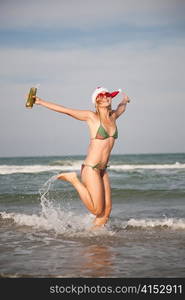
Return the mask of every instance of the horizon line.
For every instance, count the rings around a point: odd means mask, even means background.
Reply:
[[[86,156],[86,154],[66,154],[62,155],[56,154],[47,154],[49,155],[43,154],[45,155],[39,154],[41,155],[25,155],[7,156],[0,156],[0,160],[2,158],[34,158],[39,157],[37,158],[44,157],[61,157],[82,156]],[[185,154],[185,152],[139,152],[137,153],[119,153],[111,154],[111,156],[128,155],[151,155],[168,154]]]

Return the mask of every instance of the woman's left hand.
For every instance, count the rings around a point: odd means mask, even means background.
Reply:
[[[122,102],[125,104],[129,103],[130,102],[130,98],[124,93],[123,94],[123,98]]]

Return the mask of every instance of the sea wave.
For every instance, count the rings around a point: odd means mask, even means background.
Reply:
[[[95,230],[94,228],[92,231],[92,220],[93,216],[91,214],[79,215],[75,215],[73,212],[59,211],[50,208],[50,212],[47,216],[42,214],[40,215],[34,214],[30,215],[21,213],[12,213],[0,212],[0,221],[1,225],[6,222],[14,223],[18,226],[27,226],[39,230],[53,231],[56,234],[61,234],[68,237],[105,235],[114,236],[117,232],[122,230],[137,229],[160,229],[181,230],[185,230],[185,218],[167,218],[167,217],[159,219],[131,219],[126,221],[116,220],[110,220],[109,224],[104,227]]]
[[[81,167],[82,161],[77,161],[79,162],[71,162],[63,165],[56,164],[58,165],[0,165],[0,175],[12,174],[19,173],[36,173],[45,172],[66,171],[79,171]],[[116,165],[112,164],[109,169],[113,171],[125,171],[141,169],[149,169],[154,170],[163,169],[185,169],[185,164],[184,164],[177,162],[173,164],[124,164]]]
[[[76,215],[70,211],[69,212],[58,210],[50,207],[46,214],[42,214],[38,215],[34,214],[30,215],[21,213],[12,213],[0,212],[0,224],[9,222],[10,224],[14,223],[18,226],[26,226],[31,227],[36,230],[41,230],[53,232],[58,235],[62,235],[66,237],[77,237],[108,236],[112,236],[116,233],[110,230],[105,227],[99,229],[93,228],[93,220],[94,216],[90,214],[82,215]]]
[[[76,163],[71,166],[65,165],[67,166],[52,165],[54,166],[48,165],[1,165],[0,168],[0,174],[3,175],[7,174],[24,173],[38,173],[43,172],[62,171],[68,171],[79,170],[81,165],[82,164]]]
[[[177,162],[173,164],[133,164],[127,165],[129,164],[119,165],[113,165],[111,168],[115,170],[127,170],[144,169],[185,169],[185,164],[182,164],[178,162]]]
[[[185,219],[183,218],[166,218],[166,217],[162,219],[134,219],[134,218],[129,220],[127,223],[127,227],[140,228],[167,228],[176,230],[179,229],[185,229]]]

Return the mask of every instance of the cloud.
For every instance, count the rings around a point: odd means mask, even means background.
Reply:
[[[185,3],[180,0],[163,0],[159,1],[143,0],[138,1],[134,0],[125,1],[121,0],[116,0],[112,1],[106,0],[96,0],[92,1],[86,0],[64,0],[60,1],[56,0],[34,0],[30,1],[18,0],[14,1],[10,0],[0,2],[0,11],[1,27],[2,29],[13,28],[53,28],[79,28],[85,31],[90,28],[94,27],[96,28],[116,23],[133,25],[138,26],[157,26],[173,24],[181,22],[184,24],[184,13]]]
[[[93,109],[90,98],[92,92],[97,86],[104,85],[111,90],[117,88],[125,88],[132,100],[128,108],[128,113],[118,122],[120,138],[117,142],[116,153],[132,152],[183,151],[184,143],[184,116],[185,104],[184,100],[185,56],[185,43],[183,29],[184,20],[183,11],[184,1],[117,1],[71,1],[13,1],[8,0],[0,2],[1,33],[4,35],[0,42],[2,46],[0,50],[0,86],[1,90],[0,113],[0,127],[5,129],[0,132],[0,138],[1,142],[0,155],[55,154],[76,154],[85,153],[89,137],[84,129],[84,124],[65,116],[37,107],[30,111],[26,110],[24,104],[24,95],[33,84],[42,83],[38,94],[43,98],[66,106],[83,109]],[[64,127],[73,134],[73,140],[69,140]],[[115,97],[114,105],[118,104],[119,98]],[[178,28],[181,28],[181,34],[178,34]],[[88,140],[84,144],[84,137]],[[178,131],[178,135],[173,134]]]
[[[84,78],[88,73],[88,78],[89,86],[92,79],[97,78],[102,81],[112,77],[117,73],[114,85],[118,79],[120,85],[122,80],[117,78],[127,78],[127,82],[130,80],[134,82],[138,82],[142,85],[150,80],[156,81],[152,85],[162,88],[166,82],[170,82],[169,88],[171,91],[172,83],[178,86],[183,85],[184,71],[183,62],[185,58],[184,50],[185,43],[181,38],[172,45],[166,44],[152,45],[146,41],[127,44],[122,43],[110,46],[103,46],[97,49],[80,47],[57,50],[52,49],[48,50],[36,49],[17,49],[10,48],[0,50],[1,69],[0,74],[1,78],[8,81],[25,82],[29,82],[34,78],[43,82],[61,82],[64,84],[73,84],[78,83],[82,80],[81,86],[84,86]]]
[[[1,128],[7,128],[1,132],[1,140],[3,145],[0,155],[4,155],[5,151],[24,154],[29,153],[35,154],[33,145],[37,144],[37,151],[41,154],[53,153],[60,154],[60,150],[64,154],[71,153],[75,154],[84,153],[87,145],[84,141],[84,136],[88,141],[88,137],[82,123],[41,108],[36,107],[29,114],[24,105],[24,95],[32,84],[41,83],[39,97],[67,106],[82,109],[93,109],[90,98],[94,88],[103,84],[111,90],[117,88],[125,88],[132,100],[125,117],[118,121],[120,125],[119,130],[120,137],[124,137],[124,149],[120,139],[117,143],[116,153],[131,152],[163,151],[181,151],[183,144],[184,114],[185,109],[184,94],[184,86],[185,70],[184,66],[185,56],[184,52],[185,42],[181,39],[172,45],[159,44],[154,46],[145,41],[125,45],[121,43],[111,47],[101,47],[98,51],[94,49],[81,47],[73,49],[56,50],[26,49],[0,49],[0,56],[1,61],[0,78],[4,78],[1,87],[1,96],[3,100],[0,104],[1,118],[0,117]],[[65,133],[64,126],[73,134],[73,141],[69,140]],[[17,140],[18,144],[14,143],[14,149],[10,147],[11,142]],[[114,101],[114,107],[118,103],[119,97]],[[178,131],[178,136],[173,134]]]

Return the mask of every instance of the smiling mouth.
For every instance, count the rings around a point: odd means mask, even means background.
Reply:
[[[101,101],[99,102],[97,103],[99,104],[109,104],[109,101]]]
[[[98,103],[105,103],[111,101],[107,98],[103,98],[105,99],[98,100]]]

